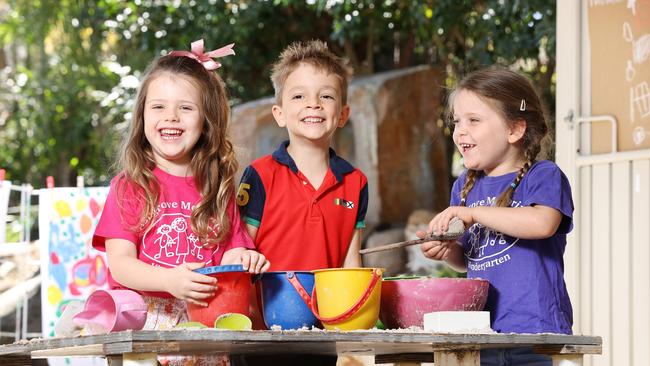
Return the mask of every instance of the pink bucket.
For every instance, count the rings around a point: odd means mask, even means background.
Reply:
[[[77,326],[95,325],[100,327],[106,332],[115,332],[129,329],[136,330],[142,329],[145,323],[147,315],[147,306],[141,295],[134,291],[128,290],[96,290],[87,299],[84,306],[84,310],[73,317],[73,321]]]

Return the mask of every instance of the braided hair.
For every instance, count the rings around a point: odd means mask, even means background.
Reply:
[[[492,102],[491,104],[508,124],[512,126],[523,119],[526,123],[525,133],[519,143],[523,150],[525,162],[513,181],[505,191],[500,194],[495,203],[499,207],[509,207],[512,201],[513,194],[523,178],[535,162],[541,150],[542,142],[548,132],[548,127],[543,107],[539,96],[528,79],[519,73],[508,69],[500,68],[486,68],[471,73],[465,77],[451,93],[448,102],[449,117],[453,116],[453,101],[456,95],[462,90],[469,91]],[[461,191],[461,206],[465,206],[466,199],[476,180],[483,173],[479,171],[468,169],[466,181]]]

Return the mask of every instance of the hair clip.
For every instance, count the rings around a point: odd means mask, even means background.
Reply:
[[[512,182],[510,185],[510,186],[512,189],[516,189],[517,185],[515,182]]]
[[[203,39],[200,39],[191,43],[191,51],[173,51],[168,54],[171,56],[182,56],[191,58],[196,60],[202,64],[206,70],[215,70],[222,66],[219,62],[212,60],[214,58],[218,58],[236,54],[233,49],[234,43],[225,46],[213,51],[204,52],[204,43]]]
[[[526,103],[525,99],[521,99],[521,101],[519,109],[521,111],[526,111]]]

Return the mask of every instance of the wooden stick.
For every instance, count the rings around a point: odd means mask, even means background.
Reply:
[[[372,248],[363,249],[358,252],[361,254],[365,254],[382,251],[391,250],[393,249],[415,245],[430,241],[446,241],[455,240],[459,238],[463,235],[463,232],[457,233],[447,233],[439,235],[432,234],[424,238],[412,240],[390,244],[380,246]]]

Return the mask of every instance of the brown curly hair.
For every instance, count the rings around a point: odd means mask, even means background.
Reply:
[[[183,75],[189,78],[202,94],[202,110],[204,118],[201,136],[193,147],[190,167],[197,187],[201,195],[200,201],[192,210],[190,222],[192,230],[198,235],[205,246],[214,246],[227,236],[231,228],[227,210],[234,196],[234,178],[237,168],[237,163],[232,145],[228,138],[228,130],[230,119],[230,107],[224,83],[217,73],[207,70],[195,59],[167,55],[159,58],[148,68],[139,89],[129,130],[125,138],[118,163],[121,171],[117,186],[118,202],[123,219],[126,211],[122,203],[127,191],[135,193],[141,201],[141,215],[133,221],[130,230],[141,233],[153,223],[158,203],[160,187],[153,173],[155,162],[152,148],[145,135],[144,126],[144,111],[148,88],[151,82],[162,74]]]

